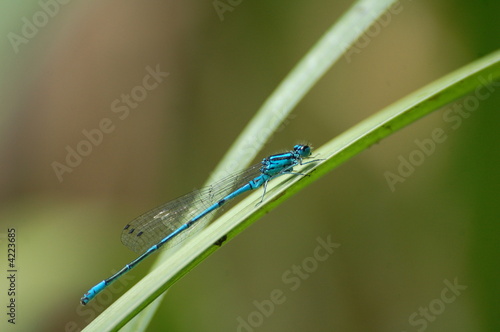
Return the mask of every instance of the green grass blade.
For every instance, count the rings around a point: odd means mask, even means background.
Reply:
[[[358,124],[344,133],[328,142],[316,151],[324,160],[315,164],[309,164],[298,170],[311,176],[282,176],[271,182],[264,203],[255,207],[262,193],[257,191],[251,194],[208,227],[188,240],[186,244],[170,256],[121,298],[112,305],[88,326],[88,330],[108,331],[118,329],[194,267],[219,248],[212,244],[227,233],[229,241],[263,215],[282,203],[292,195],[349,159],[387,136],[468,93],[476,92],[487,83],[500,80],[500,50],[488,55],[440,79],[408,96]]]
[[[373,1],[369,0],[362,0],[356,2],[320,39],[287,76],[264,103],[250,122],[238,137],[212,174],[205,185],[212,183],[228,174],[245,168],[256,156],[270,137],[290,114],[293,109],[314,85],[343,54],[346,48],[355,43],[358,38],[396,1],[392,0]],[[137,324],[148,326],[143,320],[149,321],[149,318],[136,318],[133,323],[127,325],[123,330],[138,331],[142,330]],[[161,253],[152,269],[156,268],[159,263],[166,259],[168,252]],[[146,310],[155,310],[153,305]],[[152,317],[151,313],[146,316]]]

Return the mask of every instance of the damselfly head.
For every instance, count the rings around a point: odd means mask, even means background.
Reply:
[[[310,156],[311,154],[311,146],[299,144],[294,146],[294,151],[300,155],[302,157],[306,158]]]

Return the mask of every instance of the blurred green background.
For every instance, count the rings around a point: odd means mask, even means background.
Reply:
[[[0,92],[2,103],[0,118],[0,302],[2,308],[1,331],[76,331],[83,328],[109,304],[105,295],[83,309],[78,300],[86,290],[137,256],[120,243],[121,228],[136,215],[202,185],[223,155],[265,99],[302,56],[354,2],[348,1],[243,1],[218,16],[213,1],[75,2],[25,1],[21,3],[1,2]],[[444,116],[462,104],[463,100],[444,108],[370,148],[273,211],[201,264],[170,290],[148,330],[157,331],[499,331],[498,206],[499,172],[498,133],[500,94],[495,90],[454,127]],[[377,33],[358,42],[357,52],[342,58],[299,105],[260,154],[259,159],[305,140],[318,147],[358,122],[422,86],[498,48],[499,44],[498,1],[401,1],[401,10]],[[401,160],[419,148],[414,141],[428,139],[437,127],[448,136],[406,179],[391,190],[383,173],[396,173]],[[7,324],[7,247],[5,241],[8,227],[17,229],[17,324]],[[294,291],[282,276],[313,257],[318,238],[330,238],[341,246],[302,279]],[[65,164],[69,147],[85,149],[83,131],[94,131],[106,117],[113,126],[70,171],[56,176],[54,162]],[[157,67],[170,74],[126,113],[112,106],[124,94],[139,93],[148,69]],[[258,311],[274,289],[283,291],[285,300],[268,312]],[[130,273],[129,288],[144,276],[153,259]],[[31,30],[25,25],[37,21],[40,27]],[[446,291],[455,282],[465,287]]]

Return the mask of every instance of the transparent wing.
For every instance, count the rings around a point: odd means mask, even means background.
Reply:
[[[233,191],[244,185],[254,178],[260,175],[261,164],[256,164],[243,171],[230,175],[204,188],[193,191],[172,201],[168,202],[141,215],[126,225],[122,232],[121,240],[123,244],[136,253],[142,253],[190,220]],[[199,220],[192,226],[165,244],[163,248],[170,248],[180,243],[187,237],[192,235],[204,227],[211,218],[207,217],[221,210],[221,207],[208,214]]]

